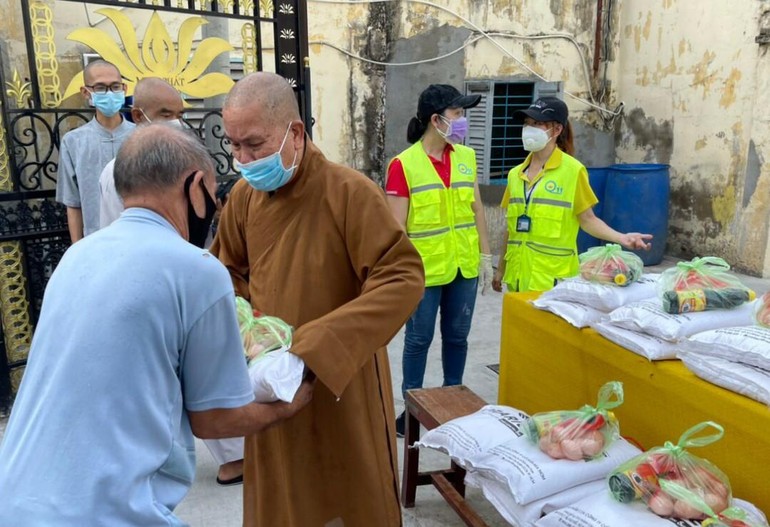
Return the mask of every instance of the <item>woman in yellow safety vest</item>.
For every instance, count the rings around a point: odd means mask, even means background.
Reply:
[[[530,153],[523,163],[513,168],[508,175],[508,183],[501,206],[506,209],[507,229],[503,244],[505,255],[500,260],[493,284],[495,291],[501,291],[504,282],[510,291],[544,291],[552,288],[558,279],[574,276],[578,274],[577,237],[580,228],[594,237],[620,244],[629,249],[649,249],[652,235],[636,233],[618,233],[594,214],[592,207],[599,202],[591,189],[586,168],[574,158],[573,137],[566,104],[555,97],[544,97],[536,101],[526,110],[515,112],[514,119],[524,124],[522,132],[523,147]]]
[[[476,179],[476,159],[474,150],[461,145],[468,127],[463,110],[476,106],[481,96],[464,96],[454,87],[447,85],[431,85],[420,94],[416,116],[409,121],[407,139],[412,145],[393,159],[389,165],[386,189],[389,203],[396,218],[404,227],[423,260],[426,282],[423,299],[406,324],[402,392],[422,387],[429,347],[432,341],[437,314],[441,310],[442,359],[445,386],[461,384],[467,353],[467,340],[475,304],[477,285],[481,285],[483,295],[490,286],[493,275],[484,211]],[[396,421],[397,435],[403,436],[405,425],[403,412]]]

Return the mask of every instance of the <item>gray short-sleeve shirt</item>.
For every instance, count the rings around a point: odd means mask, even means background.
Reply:
[[[61,142],[56,193],[56,200],[68,207],[81,208],[82,212],[85,236],[97,231],[100,225],[100,201],[99,176],[106,165],[115,158],[121,145],[136,126],[125,120],[112,131],[105,129],[95,118],[86,124],[65,134]]]

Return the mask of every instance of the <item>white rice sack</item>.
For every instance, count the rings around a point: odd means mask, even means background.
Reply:
[[[302,381],[304,370],[304,361],[297,356],[289,352],[287,347],[263,355],[249,366],[249,375],[254,393],[256,403],[266,403],[278,401],[291,402],[300,386]]]
[[[763,369],[770,370],[770,329],[757,326],[747,326],[745,327],[728,327],[699,333],[681,343],[683,351],[697,354],[714,356],[741,363],[756,366]]]
[[[535,501],[527,505],[519,505],[514,499],[510,492],[504,484],[493,479],[484,476],[478,472],[470,472],[466,474],[465,484],[471,487],[480,488],[485,497],[509,524],[519,527],[531,527],[545,514],[572,504],[588,496],[606,491],[606,483],[603,479],[585,483],[547,497]]]
[[[763,369],[755,366],[737,363],[722,358],[687,352],[680,352],[680,357],[687,368],[699,377],[707,381],[765,404],[770,405],[770,370]]]
[[[559,282],[554,288],[543,293],[538,298],[547,301],[553,301],[576,302],[605,312],[609,312],[621,306],[634,302],[655,297],[656,293],[656,285],[660,274],[645,274],[637,281],[626,287],[620,287],[590,282],[579,277],[569,278]]]
[[[650,360],[659,360],[674,359],[677,355],[678,345],[654,336],[630,330],[604,322],[601,322],[591,325],[596,331],[609,340],[629,350]]]
[[[619,465],[639,454],[640,450],[621,438],[614,442],[599,458],[589,461],[554,460],[524,437],[520,437],[499,445],[468,460],[469,469],[479,471],[485,476],[505,484],[517,503],[524,505],[584,483],[604,478]]]
[[[666,313],[662,310],[660,300],[656,298],[632,303],[619,308],[610,313],[608,322],[614,325],[674,342],[697,333],[720,328],[752,325],[753,304],[747,303],[733,309],[707,311],[673,315]]]
[[[605,491],[586,498],[564,508],[551,512],[535,523],[536,527],[652,527],[699,527],[702,522],[694,520],[676,520],[659,517],[648,509],[643,502],[637,501],[626,504],[621,503],[612,498],[609,491],[605,485]]]
[[[589,306],[576,303],[553,300],[545,300],[541,297],[531,302],[536,308],[554,313],[578,329],[586,327],[601,320],[607,314]]]
[[[522,437],[529,415],[512,407],[495,405],[486,405],[475,413],[452,420],[426,433],[413,447],[430,448],[448,454],[460,467],[466,467],[468,458],[515,438]]]

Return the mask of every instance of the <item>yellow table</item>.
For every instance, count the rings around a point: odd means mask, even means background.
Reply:
[[[714,444],[691,450],[694,454],[708,459],[722,469],[730,478],[734,496],[749,500],[770,515],[770,408],[761,403],[709,383],[695,376],[679,361],[652,362],[609,341],[591,329],[578,330],[554,314],[535,309],[529,302],[538,295],[530,293],[509,293],[504,297],[500,363],[499,402],[530,413],[561,409],[575,409],[585,404],[595,404],[598,390],[606,381],[617,380],[624,383],[625,403],[614,411],[620,422],[622,435],[633,438],[645,448],[662,445],[665,440],[676,442],[682,432],[701,421],[712,420],[721,424],[725,430],[724,438]]]

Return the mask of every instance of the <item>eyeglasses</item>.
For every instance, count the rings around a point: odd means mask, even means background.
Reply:
[[[109,85],[102,84],[88,85],[84,86],[97,94],[103,94],[109,91],[115,93],[119,92],[124,91],[124,83],[120,82],[116,82]]]

